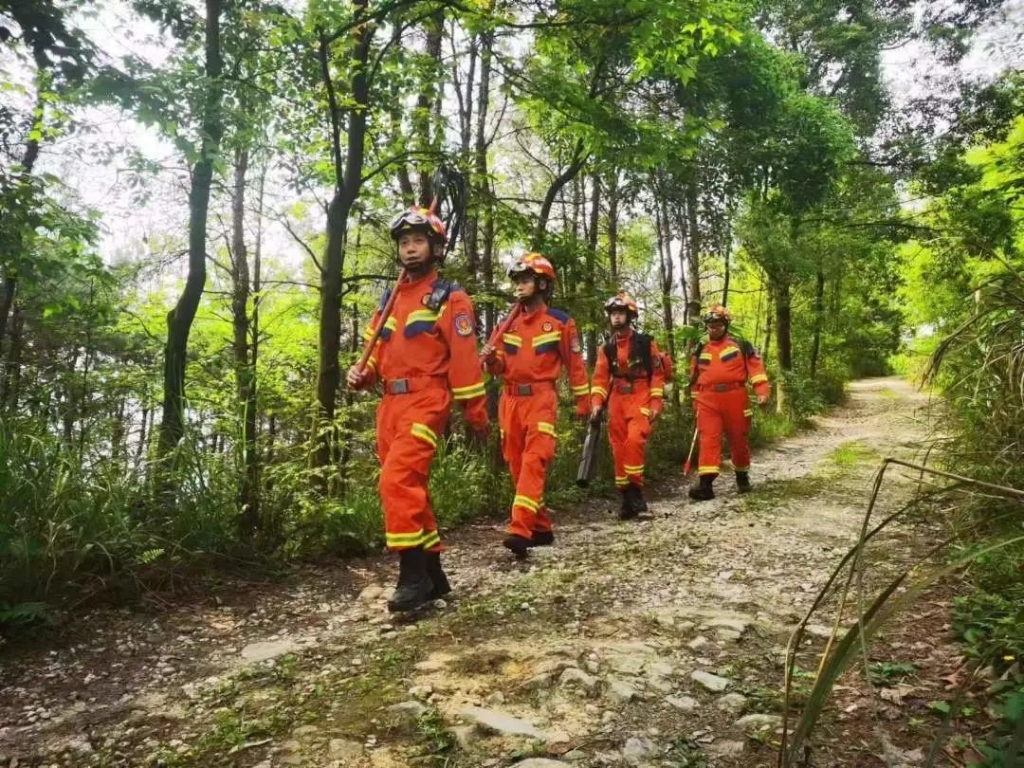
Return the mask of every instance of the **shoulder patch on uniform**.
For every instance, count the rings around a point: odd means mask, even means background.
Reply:
[[[580,338],[578,334],[574,334],[571,341],[571,351],[576,354],[582,353],[582,346]]]
[[[421,304],[426,307],[430,302],[432,294],[428,293],[421,296]]]
[[[457,334],[464,337],[471,336],[474,330],[472,318],[466,313],[459,313],[454,319],[454,326]]]
[[[551,308],[547,308],[547,314],[553,317],[557,320],[563,323],[567,322],[571,319],[568,313],[557,309]]]

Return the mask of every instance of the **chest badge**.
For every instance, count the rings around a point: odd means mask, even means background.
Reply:
[[[428,306],[430,300],[431,294],[427,294],[423,295],[421,299],[421,304],[424,306]]]
[[[549,322],[545,322],[542,326],[542,330],[545,332],[549,332],[553,330],[553,325]]]

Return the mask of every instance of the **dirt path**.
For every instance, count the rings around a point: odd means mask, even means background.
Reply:
[[[104,611],[85,617],[75,633],[48,649],[9,649],[0,672],[0,765],[135,765],[350,766],[354,768],[415,765],[504,766],[520,760],[526,768],[561,765],[750,766],[773,764],[785,642],[837,560],[856,540],[873,472],[881,455],[913,456],[927,433],[927,399],[898,378],[853,383],[849,402],[806,433],[754,456],[755,493],[738,497],[728,476],[718,480],[719,499],[699,505],[687,502],[683,483],[662,486],[650,520],[624,525],[605,512],[606,501],[558,518],[558,547],[538,551],[527,566],[512,564],[499,550],[492,522],[468,527],[450,538],[447,565],[458,593],[458,603],[415,625],[395,625],[384,609],[384,586],[394,578],[391,564],[369,559],[331,568],[307,570],[288,584],[247,588],[220,599],[145,615]],[[818,747],[820,766],[883,766],[855,719],[831,719]],[[882,544],[878,575],[897,567],[939,534],[933,526],[920,521],[895,529]],[[829,614],[818,619],[802,662],[812,666]],[[912,484],[895,479],[880,512],[896,508]],[[886,739],[909,753],[916,747],[913,731],[894,728]]]

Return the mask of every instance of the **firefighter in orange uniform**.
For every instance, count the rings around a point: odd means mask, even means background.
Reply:
[[[385,392],[377,413],[377,452],[382,465],[379,484],[388,549],[399,552],[399,575],[397,587],[388,605],[390,611],[408,611],[451,591],[440,561],[441,544],[428,490],[428,472],[441,434],[448,421],[453,400],[462,404],[467,422],[475,432],[485,435],[489,427],[482,376],[477,363],[475,314],[471,300],[461,288],[439,276],[435,267],[443,261],[446,234],[443,222],[429,210],[414,207],[396,216],[390,227],[407,278],[396,287],[398,297],[364,371],[354,366],[347,372],[347,384],[354,389],[364,389],[380,381]],[[379,309],[370,327],[377,327]]]
[[[744,493],[751,489],[749,477],[750,451],[748,436],[752,413],[746,386],[748,382],[753,388],[759,405],[766,405],[770,394],[770,385],[760,356],[750,343],[733,338],[728,332],[731,316],[723,305],[714,305],[703,318],[709,337],[698,346],[691,361],[690,386],[695,392],[695,405],[700,441],[698,466],[699,484],[689,490],[690,498],[698,501],[714,499],[713,484],[719,473],[723,430],[729,439],[732,462],[739,492]]]
[[[619,519],[628,520],[647,510],[647,504],[643,496],[645,448],[652,424],[662,413],[665,375],[662,355],[651,337],[634,330],[631,325],[638,315],[636,302],[623,291],[605,303],[612,330],[612,337],[603,347],[595,368],[591,393],[592,419],[599,419],[606,400],[610,411],[609,432],[615,467],[615,484],[623,498]]]
[[[504,388],[499,408],[503,456],[509,464],[516,490],[511,512],[511,521],[502,544],[523,559],[529,547],[553,544],[552,522],[543,501],[547,468],[555,454],[557,402],[556,382],[563,368],[567,369],[571,393],[576,402],[577,416],[585,419],[589,415],[588,380],[582,357],[582,347],[575,323],[567,313],[548,307],[557,274],[550,262],[538,253],[526,253],[519,258],[508,271],[521,310],[500,340],[501,348],[485,346],[482,352],[482,365],[490,374],[504,378]]]

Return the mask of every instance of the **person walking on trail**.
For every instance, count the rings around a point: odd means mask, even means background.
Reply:
[[[700,436],[698,466],[699,484],[689,489],[690,498],[699,501],[714,499],[713,484],[720,471],[723,430],[729,441],[738,492],[745,493],[751,490],[749,475],[751,457],[748,437],[752,414],[747,389],[748,382],[753,388],[759,405],[765,405],[769,399],[770,387],[763,363],[758,353],[749,342],[736,339],[728,333],[731,317],[724,305],[714,305],[703,317],[708,337],[698,345],[691,360],[690,371],[690,387],[694,392],[697,427]]]
[[[615,485],[623,498],[619,518],[627,521],[648,510],[643,496],[645,449],[652,426],[663,410],[665,371],[663,356],[652,338],[631,328],[638,316],[637,305],[628,294],[621,292],[606,302],[604,309],[608,313],[612,334],[598,356],[591,389],[591,420],[599,420],[607,401],[609,413],[609,434],[615,466]]]
[[[533,252],[522,255],[508,270],[518,305],[515,315],[495,348],[487,344],[482,351],[482,367],[492,375],[503,377],[504,385],[499,407],[499,419],[503,456],[508,463],[515,486],[510,523],[502,544],[522,560],[530,547],[549,545],[554,541],[551,519],[543,499],[547,469],[555,454],[557,402],[556,382],[564,368],[567,372],[571,393],[576,402],[577,415],[584,420],[589,414],[587,373],[583,362],[581,341],[574,321],[567,313],[548,306],[556,280],[555,270],[546,257]]]
[[[382,466],[379,483],[387,548],[399,554],[399,582],[388,606],[392,612],[410,611],[431,600],[446,596],[451,589],[441,564],[441,542],[428,491],[429,470],[440,436],[448,421],[453,400],[461,404],[470,429],[484,438],[489,428],[482,374],[477,364],[476,327],[473,304],[463,289],[438,275],[437,266],[444,260],[445,224],[429,210],[414,207],[399,214],[390,225],[391,238],[396,242],[404,278],[396,287],[397,297],[365,369],[354,366],[347,372],[347,386],[359,390],[381,381],[384,393],[376,417],[377,453]],[[375,329],[386,301],[382,300],[370,327]]]

